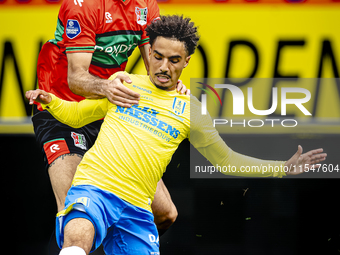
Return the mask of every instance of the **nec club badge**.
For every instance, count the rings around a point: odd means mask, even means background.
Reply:
[[[71,137],[73,138],[74,142],[74,144],[75,146],[80,148],[84,150],[87,150],[87,145],[85,137],[83,134],[79,134],[74,132],[71,132]]]
[[[147,24],[147,14],[148,12],[147,7],[143,8],[135,7],[135,12],[137,16],[137,23],[141,25],[143,25]]]
[[[66,30],[66,34],[68,38],[73,39],[80,34],[81,30],[81,28],[79,22],[76,20],[69,19],[67,22]]]

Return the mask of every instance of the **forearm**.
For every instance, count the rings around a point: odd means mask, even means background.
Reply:
[[[221,138],[219,141],[206,147],[202,148],[198,148],[198,151],[206,157],[213,165],[218,170],[222,173],[228,175],[248,177],[280,177],[285,176],[284,167],[284,161],[264,160],[251,157],[235,152],[226,145]]]
[[[71,91],[76,94],[90,99],[97,99],[104,98],[105,96],[105,90],[108,86],[110,81],[105,79],[100,78],[92,75],[88,72],[84,70],[70,72],[68,72],[68,84]]]
[[[145,67],[148,75],[149,73],[149,52],[150,44],[146,44],[146,45],[140,47],[139,49],[144,62]]]
[[[104,117],[105,117],[107,110],[107,99],[91,100],[84,100],[80,102],[71,102],[60,99],[52,94],[51,93],[52,101],[48,104],[41,104],[43,109],[47,110],[59,121],[65,124],[75,128],[79,128]]]

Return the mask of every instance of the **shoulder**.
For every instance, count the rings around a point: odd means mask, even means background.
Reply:
[[[130,77],[131,79],[132,74],[130,74],[125,71],[119,71],[111,75],[108,79],[109,80],[113,80],[119,75],[125,75]]]
[[[118,75],[125,75],[129,77],[133,82],[143,82],[148,81],[148,76],[146,75],[131,74],[125,71],[121,71],[117,72],[110,76],[108,79],[111,80],[115,79]]]
[[[85,19],[89,17],[87,16],[97,15],[99,10],[101,9],[101,4],[97,2],[99,1],[93,0],[63,0],[63,2],[59,12],[59,17],[71,18],[74,16]]]
[[[63,0],[63,2],[61,8],[66,8],[71,9],[75,8],[79,10],[79,11],[90,8],[94,8],[98,9],[100,5],[100,2],[104,2],[99,0],[99,4],[97,0]]]

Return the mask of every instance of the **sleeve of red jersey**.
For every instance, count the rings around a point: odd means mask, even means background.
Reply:
[[[148,0],[148,8],[147,21],[147,25],[148,25],[155,20],[159,19],[160,17],[159,8],[156,0]],[[141,37],[141,41],[140,41],[138,46],[140,47],[145,45],[149,43],[149,38],[146,34],[145,28],[147,27],[145,26]]]
[[[79,52],[92,53],[94,52],[95,42],[95,28],[98,21],[98,3],[92,0],[64,0],[59,13],[59,17],[64,27],[63,39],[65,44],[66,49],[66,53],[75,53]]]

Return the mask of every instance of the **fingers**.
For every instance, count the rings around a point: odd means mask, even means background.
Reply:
[[[26,97],[29,101],[29,105],[30,103],[32,105],[34,102],[35,101],[39,103],[48,104],[51,102],[52,98],[48,93],[43,90],[37,89],[35,90],[31,90],[26,92]]]
[[[121,79],[119,80],[124,81],[128,83],[132,83],[132,82],[128,75],[121,73],[117,75],[115,79]]]
[[[31,97],[32,91],[30,90],[29,92],[28,90],[25,94],[25,96],[29,101],[30,106],[32,103],[33,105],[33,101],[34,101]]]
[[[133,100],[127,99],[123,97],[119,96],[113,96],[111,97],[107,97],[110,102],[119,106],[124,107],[130,108],[133,105],[138,105],[139,103],[139,101],[137,100]]]
[[[185,94],[187,90],[186,85],[185,87],[184,83],[180,91],[180,94]]]
[[[138,104],[140,96],[140,94],[134,91],[129,89],[122,84],[118,84],[114,90],[113,88],[113,93],[118,96],[120,96],[130,100],[136,100]]]
[[[311,156],[315,154],[318,154],[323,152],[323,149],[321,148],[317,149],[315,149],[307,152],[306,155]]]
[[[310,157],[312,161],[313,160],[322,158],[326,158],[327,157],[327,153],[319,153],[321,154],[317,154]]]
[[[302,155],[305,162],[311,163],[313,164],[318,163],[325,160],[327,156],[327,153],[322,153],[323,151],[323,149],[321,148],[313,150],[312,150]]]
[[[39,100],[36,100],[38,97],[38,96],[43,94],[43,91],[39,89],[35,90],[33,90],[27,91],[25,95],[28,100],[29,100],[29,104],[31,105],[33,104],[35,100],[38,101],[39,103]]]
[[[327,156],[327,153],[323,153],[323,149],[321,148],[315,149],[307,152],[303,154],[303,149],[301,145],[300,146],[299,144],[298,149],[291,159],[290,159],[286,162],[286,166],[294,166],[293,168],[289,168],[294,170],[287,173],[289,175],[293,175],[300,174],[304,172],[308,172],[309,170],[314,168],[315,169],[321,166],[320,162],[325,161]],[[296,169],[301,169],[297,172]]]
[[[176,90],[178,92],[181,94],[191,95],[190,94],[190,89],[186,89],[188,88],[183,84],[181,80],[178,80]]]
[[[321,154],[319,154],[314,156],[310,158],[310,163],[315,164],[323,161],[326,160],[327,154],[325,153]]]
[[[139,99],[140,95],[140,94],[134,91],[127,88],[123,83],[124,81],[128,83],[132,83],[131,79],[127,75],[123,74],[119,74],[110,84],[113,88],[118,90],[112,92],[122,92],[128,96],[125,96],[129,99]]]
[[[308,152],[302,155],[301,156],[301,165],[304,166],[304,171],[307,172],[311,169],[317,169],[321,167],[321,164],[317,164],[319,163],[325,160],[326,160],[327,154],[328,153],[319,153],[323,151],[323,149],[317,149]]]
[[[114,90],[110,91],[109,92],[107,95],[108,100],[112,103],[122,107],[130,107],[133,105],[138,105],[139,103],[139,98],[132,97],[132,96],[122,91],[117,89],[112,89]]]
[[[132,82],[128,76],[123,74],[119,74],[114,80],[110,82],[106,92],[106,96],[110,102],[119,106],[124,107],[131,107],[134,103],[135,105],[139,104],[140,96],[140,94],[126,87],[123,83],[124,81],[130,83]]]

